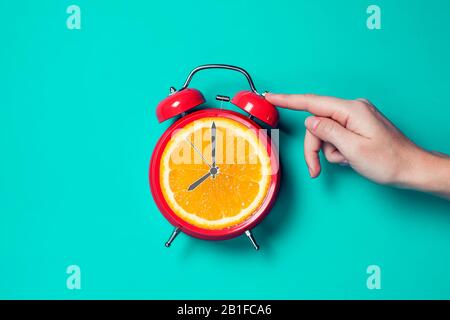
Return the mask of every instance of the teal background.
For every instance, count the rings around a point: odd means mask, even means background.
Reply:
[[[147,172],[154,144],[170,123],[158,124],[154,113],[156,104],[167,95],[169,86],[180,87],[190,69],[203,63],[229,63],[247,68],[260,91],[326,94],[349,98],[368,97],[413,140],[426,148],[450,153],[449,101],[450,77],[450,1],[438,0],[255,1],[86,1],[0,1],[0,298],[56,298],[60,299],[123,298],[238,298],[335,298],[339,299],[450,298],[450,202],[428,195],[376,185],[346,168],[326,164],[320,179],[312,181],[303,162],[304,113],[282,110],[280,148],[285,174],[277,204],[265,221],[253,231],[263,250],[255,252],[244,237],[224,242],[205,242],[181,235],[169,250],[163,245],[172,230],[157,209],[150,195]],[[200,73],[191,83],[211,98],[217,94],[230,94],[247,87],[244,78],[224,70]],[[366,7],[376,3],[382,8],[382,31],[366,29]],[[66,288],[66,268],[73,263],[81,267],[83,289],[71,291]],[[82,30],[66,29],[66,7],[75,3],[82,8]],[[375,263],[382,269],[382,290],[368,290],[366,268]]]

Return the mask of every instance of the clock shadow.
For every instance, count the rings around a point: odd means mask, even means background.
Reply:
[[[301,193],[298,184],[293,175],[289,175],[286,170],[283,170],[283,158],[281,155],[280,158],[281,181],[278,195],[275,204],[265,219],[255,228],[254,233],[256,239],[260,245],[262,251],[266,254],[271,255],[273,248],[277,242],[276,237],[284,231],[285,227],[293,215],[294,211],[298,211],[298,208],[294,209],[292,199],[296,199],[297,202]]]
[[[238,255],[243,257],[252,255],[253,254],[259,254],[254,249],[244,233],[243,234],[235,238],[227,240],[213,241],[202,240],[187,236],[185,246],[182,251],[181,257],[183,260],[188,259],[192,256],[193,252],[203,252],[208,251],[223,254],[223,257],[226,259],[232,256],[234,257]]]

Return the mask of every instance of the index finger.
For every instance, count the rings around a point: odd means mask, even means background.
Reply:
[[[351,101],[333,97],[308,94],[279,94],[267,93],[265,96],[266,100],[275,105],[285,108],[297,110],[307,111],[315,115],[323,117],[330,117],[340,122],[346,120],[341,118],[345,118],[349,115],[349,110],[348,106]]]

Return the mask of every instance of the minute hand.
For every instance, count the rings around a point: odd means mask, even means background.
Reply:
[[[209,177],[211,176],[211,172],[209,172],[203,176],[193,183],[188,187],[188,191],[191,191],[195,189],[196,188]]]
[[[190,139],[185,139],[191,146],[194,150],[201,158],[203,162],[207,165],[208,165],[208,167],[212,168],[211,164],[204,158],[202,154],[194,144],[194,143],[189,140]]]
[[[212,167],[215,168],[216,166],[216,127],[215,122],[213,122],[211,128],[211,143],[212,161]]]

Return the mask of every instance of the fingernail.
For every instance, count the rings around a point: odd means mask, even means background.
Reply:
[[[305,121],[305,126],[310,130],[314,131],[317,127],[320,121],[317,117],[308,117]]]
[[[308,167],[309,173],[311,178],[313,178],[313,172],[312,168]]]

